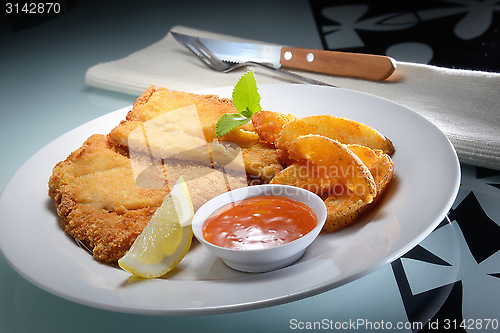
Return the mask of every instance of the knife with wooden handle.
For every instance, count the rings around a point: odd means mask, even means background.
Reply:
[[[394,71],[396,67],[395,61],[391,57],[377,55],[331,51],[286,47],[282,47],[280,55],[280,64],[284,67],[333,75],[340,76],[354,77],[378,81],[384,80],[390,76]]]
[[[390,76],[394,71],[396,67],[396,63],[392,58],[385,56],[367,54],[297,48],[270,44],[248,43],[211,39],[201,37],[197,37],[209,50],[219,58],[225,61],[240,63],[250,61],[263,63],[271,65],[276,68],[283,67],[338,76],[353,77],[370,80],[379,81],[384,80]],[[195,37],[181,34],[176,32],[176,35],[182,35],[188,37]]]

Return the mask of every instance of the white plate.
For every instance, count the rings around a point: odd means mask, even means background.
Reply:
[[[260,85],[259,90],[262,97],[261,104],[264,109],[300,115],[329,114],[347,117],[374,127],[392,140],[396,149],[393,159],[395,164],[395,178],[385,198],[375,210],[357,223],[337,233],[320,235],[298,262],[286,268],[262,274],[240,273],[229,268],[196,243],[175,271],[160,279],[144,280],[131,278],[128,272],[97,262],[61,229],[53,204],[47,194],[47,182],[55,164],[64,159],[90,135],[96,133],[107,133],[124,118],[128,108],[115,111],[76,128],[50,143],[31,158],[19,169],[5,188],[0,199],[0,248],[5,258],[22,276],[43,289],[64,298],[91,306],[123,312],[170,315],[215,313],[250,309],[278,304],[303,298],[334,288],[358,278],[394,260],[422,241],[442,220],[451,206],[458,191],[460,175],[458,159],[449,141],[434,125],[408,109],[385,100],[351,91],[317,86],[293,85]],[[222,96],[231,97],[232,87],[209,91]]]

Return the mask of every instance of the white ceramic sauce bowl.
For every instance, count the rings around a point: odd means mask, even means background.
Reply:
[[[259,185],[242,188],[224,193],[212,199],[199,208],[195,214],[192,221],[192,227],[194,235],[200,243],[218,257],[220,257],[225,264],[234,269],[246,272],[264,272],[278,269],[292,264],[302,257],[305,252],[307,247],[317,238],[326,220],[327,212],[324,201],[317,195],[307,190],[291,186],[270,184],[268,185]],[[219,246],[213,244],[204,239],[203,234],[203,226],[207,218],[224,205],[256,196],[280,196],[299,201],[307,205],[312,208],[317,218],[317,224],[315,228],[303,236],[291,242],[272,247],[260,249],[232,249]]]

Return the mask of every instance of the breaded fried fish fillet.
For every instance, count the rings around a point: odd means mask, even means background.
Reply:
[[[93,135],[64,161],[57,164],[49,181],[49,196],[55,200],[57,211],[64,229],[69,235],[86,243],[91,247],[95,258],[112,264],[123,256],[146,225],[171,188],[166,182],[164,187],[149,189],[137,185],[129,158],[119,153],[105,135]],[[195,209],[210,199],[228,190],[227,181],[228,176],[208,166],[188,161],[168,160],[163,166],[163,173],[168,174],[168,181],[173,184],[181,174],[185,178]],[[237,182],[233,180],[231,186],[238,187]]]
[[[215,133],[215,125],[222,114],[239,112],[234,108],[231,100],[213,95],[203,95],[169,90],[165,88],[156,88],[152,85],[137,99],[132,110],[128,112],[126,119],[113,129],[109,134],[110,141],[123,152],[128,153],[131,143],[130,138],[132,133],[139,130],[149,131],[141,128],[144,124],[154,122],[158,119],[164,119],[164,125],[160,127],[165,131],[169,131],[169,124],[177,123],[177,128],[182,127],[192,135],[209,142],[216,140]],[[251,122],[250,122],[217,139],[217,141],[234,143],[242,149],[246,171],[249,175],[268,181],[278,172],[282,169],[280,155],[272,146],[262,140]],[[168,135],[162,136],[169,139],[162,143],[162,147],[167,147],[169,142],[177,145],[185,151],[189,150],[185,144],[185,136],[172,130]],[[150,133],[157,132],[150,129]],[[194,116],[191,109],[195,110]],[[188,159],[194,159],[190,155]]]
[[[115,262],[125,253],[150,219],[155,210],[160,206],[166,193],[166,189],[145,189],[136,185],[133,177],[129,159],[115,151],[105,135],[93,135],[78,149],[71,154],[66,160],[57,164],[49,181],[49,196],[55,200],[57,211],[65,231],[71,236],[84,242],[88,242],[96,258],[106,262]]]

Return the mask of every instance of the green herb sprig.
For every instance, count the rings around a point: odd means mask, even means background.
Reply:
[[[249,122],[254,114],[259,111],[261,111],[260,100],[261,98],[257,86],[253,70],[250,70],[241,77],[236,84],[233,90],[232,96],[233,104],[236,109],[239,113],[225,114],[220,117],[215,128],[216,136],[219,137],[223,136],[230,132],[234,129]]]

